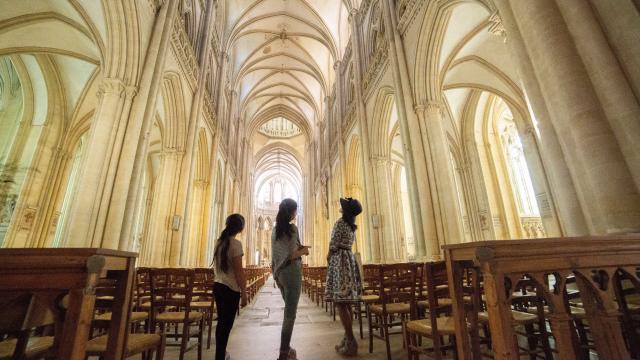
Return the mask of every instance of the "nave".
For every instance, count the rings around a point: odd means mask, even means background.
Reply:
[[[310,267],[326,267],[333,223],[341,217],[340,198],[353,197],[363,202],[353,248],[366,266],[444,261],[451,246],[459,246],[460,267],[448,269],[467,284],[449,297],[458,332],[477,321],[462,316],[469,287],[495,293],[474,302],[478,315],[486,310],[498,339],[514,335],[509,313],[528,309],[513,297],[521,280],[537,293],[538,332],[547,325],[564,346],[546,358],[579,359],[597,347],[603,360],[640,358],[637,297],[640,292],[640,40],[640,0],[0,0],[0,310],[15,309],[2,301],[19,293],[22,306],[42,302],[41,291],[55,290],[44,298],[60,314],[59,298],[72,298],[67,328],[92,323],[94,307],[109,301],[93,298],[98,277],[128,284],[111,299],[120,317],[108,326],[127,327],[127,294],[135,293],[132,273],[141,268],[183,269],[208,268],[227,216],[237,212],[246,218],[246,230],[239,236],[245,268],[266,269],[273,259],[271,238],[281,200],[291,198],[299,204],[295,223],[311,253],[303,261]],[[108,341],[109,356],[122,357],[126,335],[122,328]],[[492,342],[496,359],[518,357],[514,342]],[[64,350],[80,349],[90,334],[67,331]],[[0,342],[15,346],[17,334],[0,327]],[[312,334],[336,323],[313,323],[300,323]],[[61,354],[60,360],[85,360],[82,349]],[[478,356],[477,344],[458,341],[461,350]],[[41,335],[27,320],[18,335]],[[377,339],[373,355],[360,349],[361,357],[382,355]],[[406,358],[393,338],[393,357]],[[467,274],[482,271],[483,280]],[[305,305],[300,313],[316,313]]]
[[[271,276],[261,289],[253,302],[245,308],[240,310],[240,316],[236,319],[228,347],[231,359],[246,360],[270,360],[277,358],[284,305],[280,292],[275,286]],[[317,306],[308,295],[302,294],[300,299],[292,343],[292,347],[296,349],[300,359],[309,360],[325,360],[339,358],[333,347],[342,339],[343,331],[339,321],[333,321],[331,314],[322,307]],[[375,352],[369,355],[367,338],[366,319],[364,319],[364,339],[359,341],[359,356],[355,359],[364,359],[381,360],[386,358],[383,342],[376,341]],[[396,337],[393,342],[393,359],[404,359],[406,355],[402,348],[402,341],[400,337]],[[176,349],[168,348],[166,360],[178,359]],[[193,360],[197,358],[196,353],[191,351],[184,360]],[[212,358],[214,349],[212,344],[212,349],[204,352],[204,357]],[[354,331],[358,331],[356,321],[354,327]]]

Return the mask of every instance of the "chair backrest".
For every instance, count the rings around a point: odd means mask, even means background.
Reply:
[[[18,359],[22,359],[25,353],[30,335],[32,329],[55,324],[55,315],[51,309],[51,306],[58,302],[57,300],[25,292],[18,293],[10,292],[0,292],[0,335],[5,334],[15,337],[17,339],[12,358]]]
[[[363,289],[363,294],[370,294],[377,293],[379,289],[379,269],[380,265],[374,264],[365,264],[363,267],[362,285]]]
[[[94,308],[94,314],[97,315],[103,314],[112,311],[115,300],[115,296],[117,291],[116,286],[117,285],[115,280],[107,279],[100,279],[95,289],[95,294],[96,296]],[[98,335],[105,332],[100,330],[107,330],[110,326],[110,320],[100,320],[94,318],[92,322],[92,328],[91,332],[92,336]]]
[[[135,306],[139,308],[143,303],[150,302],[151,296],[150,268],[141,268],[136,269],[135,297],[134,300]]]
[[[448,285],[447,270],[445,261],[437,261],[433,262],[427,262],[423,264],[425,291],[426,289],[426,296],[431,314],[436,316],[441,312],[450,311],[444,308],[439,304],[439,300],[445,298],[449,298],[450,295]]]
[[[151,316],[155,316],[156,312],[162,312],[167,311],[169,307],[175,307],[185,312],[185,321],[187,321],[190,310],[194,286],[194,281],[195,273],[193,269],[164,268],[164,269],[150,269],[151,289]]]
[[[12,333],[29,330],[38,327],[55,324],[55,315],[51,308],[54,304],[56,300],[45,297],[38,296],[32,293],[23,292],[19,293],[9,292],[0,292],[0,333]]]
[[[412,317],[415,313],[416,269],[416,265],[412,263],[404,263],[400,264],[388,264],[380,265],[378,269],[379,292],[380,300],[383,305],[383,311],[386,312],[386,305],[392,303],[406,303],[410,304]]]
[[[193,270],[194,272],[194,283],[192,296],[193,298],[197,297],[199,302],[208,301],[214,302],[214,294],[213,290],[214,282],[214,270],[210,268],[197,268]]]

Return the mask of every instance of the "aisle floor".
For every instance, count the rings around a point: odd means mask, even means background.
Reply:
[[[241,311],[240,315],[236,320],[231,336],[228,348],[232,360],[277,360],[284,304],[278,289],[274,287],[274,281],[270,278],[251,304]],[[293,336],[292,345],[297,351],[299,360],[330,360],[344,358],[335,352],[334,347],[342,338],[343,331],[339,320],[334,321],[328,312],[311,301],[305,293],[301,297]],[[368,353],[367,321],[365,317],[363,321],[364,340],[359,340],[359,356],[355,359],[386,359],[385,345],[383,341],[374,338],[374,353]],[[402,348],[402,335],[394,335],[392,339],[392,359],[406,359],[406,353]],[[170,360],[178,359],[178,348],[168,346],[165,359]],[[213,359],[215,346],[212,342],[211,349],[204,351],[202,359]],[[185,356],[186,360],[197,360],[197,350],[193,347]],[[359,337],[357,321],[354,321],[354,331]]]

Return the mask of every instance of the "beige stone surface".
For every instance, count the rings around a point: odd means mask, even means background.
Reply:
[[[292,196],[300,205],[298,223],[306,245],[311,245],[308,264],[324,265],[333,223],[340,217],[339,197],[357,197],[363,204],[355,248],[365,263],[385,263],[440,258],[442,245],[475,241],[640,232],[640,73],[638,69],[640,21],[637,0],[535,0],[416,1],[412,0],[139,0],[87,1],[3,0],[0,4],[0,247],[100,247],[139,252],[138,266],[207,267],[227,215],[238,212],[246,217],[244,264],[263,265],[270,263],[270,235],[281,199]]]

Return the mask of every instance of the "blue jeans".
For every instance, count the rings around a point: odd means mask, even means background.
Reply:
[[[284,318],[281,333],[281,337],[280,352],[283,353],[289,352],[292,333],[296,317],[298,304],[301,292],[301,284],[302,274],[300,261],[294,261],[293,263],[281,270],[278,276],[277,282],[285,303],[284,314]]]

